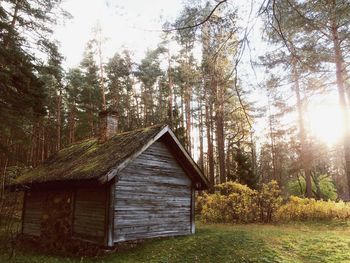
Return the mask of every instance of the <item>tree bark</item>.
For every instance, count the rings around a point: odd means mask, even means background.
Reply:
[[[205,124],[206,122],[207,142],[207,147],[208,147],[207,151],[208,167],[209,172],[208,177],[209,175],[209,180],[212,186],[216,185],[215,184],[214,163],[214,158],[212,138],[211,129],[211,103],[209,102],[209,105],[206,105],[205,110],[206,119]],[[208,103],[208,98],[206,100]]]
[[[306,187],[306,197],[311,198],[313,194],[312,193],[311,169],[311,162],[310,164],[311,159],[309,147],[306,136],[306,132],[304,122],[304,111],[303,102],[301,98],[299,80],[298,74],[296,66],[296,62],[295,58],[292,58],[292,74],[294,89],[296,95],[297,103],[298,118],[299,132],[299,136],[301,147],[301,152],[300,157],[301,165],[305,175]]]
[[[15,31],[15,25],[17,21],[18,17],[18,14],[22,0],[16,0],[14,5],[14,9],[10,26],[8,34],[9,35],[5,38],[4,43],[4,47],[7,48],[9,47],[10,39],[14,33]]]
[[[203,108],[202,102],[202,98],[200,95],[199,102],[199,112],[198,110],[199,118],[199,166],[203,171],[204,169],[204,160],[203,143],[203,119],[202,106]]]
[[[186,75],[184,89],[185,118],[186,126],[186,127],[187,149],[191,156],[192,154],[192,146],[191,129],[192,128],[191,121],[191,91],[191,87],[189,83],[190,82],[188,78],[188,71],[184,74]],[[186,44],[185,51],[186,49],[186,62],[185,66],[187,71],[191,70],[190,69],[189,56],[188,51],[189,53],[189,48]]]
[[[99,62],[100,80],[100,89],[102,101],[102,111],[106,111],[107,107],[106,106],[106,101],[104,85],[104,74],[102,56],[102,31],[100,27],[97,32],[98,35],[96,41],[97,39],[98,51]]]
[[[41,146],[41,161],[42,163],[45,159],[45,142],[46,144],[45,136],[46,134],[44,122],[42,121],[41,123],[42,127],[42,131]]]
[[[218,86],[216,81],[215,80],[216,100],[216,114],[215,118],[216,126],[216,137],[218,154],[219,172],[220,183],[222,183],[226,182],[225,160],[225,149],[224,128],[224,111],[223,113],[224,98],[223,100],[224,94],[223,87]]]
[[[275,143],[274,132],[273,127],[273,123],[271,109],[270,95],[268,95],[268,102],[269,120],[270,139],[271,147],[271,152],[272,170],[272,175],[273,179],[277,181],[279,185],[280,187],[281,185],[281,183],[279,179],[278,181],[277,174],[276,154]],[[267,178],[270,180],[271,180],[271,178]]]
[[[338,28],[336,20],[336,16],[335,11],[331,20],[331,28],[332,38],[334,49],[334,54],[336,70],[336,81],[338,94],[339,98],[339,102],[342,112],[343,116],[344,130],[344,135],[343,142],[344,146],[345,166],[345,170],[347,181],[349,197],[350,195],[350,134],[349,115],[345,96],[344,81],[344,73],[343,57],[341,49]],[[335,0],[333,0],[333,4],[335,7]]]
[[[167,70],[168,76],[168,82],[169,96],[168,101],[169,115],[168,113],[169,119],[169,124],[172,129],[173,127],[173,83],[171,67],[171,62],[170,53],[168,50],[168,72]]]
[[[75,106],[74,104],[70,106],[70,108],[68,118],[68,143],[70,144],[75,142],[75,124],[76,126],[75,119]]]
[[[252,130],[250,134],[251,148],[252,164],[252,172],[255,177],[257,174],[257,165],[256,150],[256,146],[254,140],[253,132]]]
[[[60,88],[59,93],[59,94],[57,98],[57,149],[55,150],[59,151],[61,148],[61,114],[62,96],[62,92]]]
[[[191,128],[191,96],[190,91],[191,93],[190,87],[187,85],[185,89],[186,89],[185,96],[185,110],[186,128],[187,145],[187,149],[191,156],[192,154],[192,147]]]

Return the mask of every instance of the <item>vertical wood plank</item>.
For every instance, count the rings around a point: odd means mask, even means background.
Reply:
[[[109,232],[109,205],[111,200],[110,199],[109,185],[107,182],[107,184],[105,187],[105,208],[104,215],[104,227],[103,242],[105,246],[108,246]]]
[[[24,223],[25,217],[26,205],[27,191],[24,191],[23,201],[22,206],[21,224],[21,234],[23,234]]]
[[[33,191],[31,191],[26,193],[26,199],[24,209],[23,227],[22,231],[24,235],[25,234],[36,236],[40,236],[41,232],[41,224],[43,208],[43,201],[45,197],[45,192]]]
[[[107,191],[108,197],[108,202],[106,207],[107,213],[107,217],[106,215],[107,221],[107,225],[106,223],[107,228],[106,239],[106,246],[111,247],[114,245],[114,214],[115,186],[115,179],[113,179],[110,184]]]
[[[191,233],[194,234],[195,232],[195,191],[194,187],[191,187]]]
[[[72,191],[73,192],[72,197],[72,221],[71,236],[75,235],[74,234],[74,223],[75,217],[76,201],[77,191],[77,187],[74,187]]]
[[[192,182],[176,159],[163,142],[157,141],[123,170],[120,173],[115,186],[116,191],[115,196],[114,242],[119,242],[123,241],[165,236],[187,235],[192,233],[192,198]]]
[[[95,186],[97,187],[83,188],[77,188],[75,203],[74,217],[73,234],[74,237],[81,238],[102,244],[105,244],[106,228],[106,215],[107,191],[105,186]]]

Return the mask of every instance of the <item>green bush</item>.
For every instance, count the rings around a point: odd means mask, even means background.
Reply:
[[[312,189],[314,193],[318,193],[319,197],[320,198],[326,200],[336,200],[338,196],[336,188],[333,181],[330,177],[323,175],[321,175],[318,179],[318,190],[315,183],[313,179],[312,184]],[[304,195],[306,191],[306,183],[304,177],[300,176],[299,177],[288,182],[286,189],[288,194],[291,195],[295,196],[304,197]]]

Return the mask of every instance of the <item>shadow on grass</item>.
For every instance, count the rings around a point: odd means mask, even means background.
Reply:
[[[121,251],[116,255],[110,255],[103,258],[105,262],[280,262],[277,254],[267,246],[263,240],[253,238],[244,231],[221,228],[216,228],[214,226],[207,228],[200,228],[195,235],[191,236],[171,238],[147,241],[139,246],[134,250],[129,250]]]
[[[297,223],[273,225],[260,225],[256,224],[240,225],[223,225],[219,224],[207,225],[198,223],[197,234],[188,236],[152,239],[136,243],[123,244],[108,252],[103,251],[99,256],[75,255],[69,256],[63,253],[48,253],[34,248],[29,244],[22,244],[17,248],[15,258],[10,262],[64,262],[121,262],[125,263],[132,262],[170,263],[203,262],[223,263],[228,262],[294,262],[350,262],[350,228],[344,224],[337,225],[331,224],[307,223],[308,224]],[[6,262],[6,254],[0,253],[0,262]]]
[[[266,245],[263,240],[253,238],[244,231],[228,229],[224,227],[217,228],[213,225],[208,227],[200,227],[195,235],[179,237],[152,239],[137,243],[122,244],[115,249],[98,256],[81,256],[71,255],[67,257],[61,251],[56,253],[36,249],[36,243],[20,243],[15,251],[15,255],[11,262],[93,262],[101,261],[106,262],[178,262],[276,262],[280,261],[277,254]],[[2,262],[8,261],[8,255],[5,251],[1,251],[0,260]]]

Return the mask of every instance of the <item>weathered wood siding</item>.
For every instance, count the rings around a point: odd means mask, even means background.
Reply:
[[[26,192],[25,196],[24,205],[22,228],[23,235],[24,234],[26,234],[36,236],[40,236],[41,232],[41,224],[43,209],[43,201],[45,197],[45,194],[40,192],[34,191],[32,192]]]
[[[163,142],[156,142],[151,146],[119,174],[119,179],[116,183],[115,202],[114,229],[114,242],[163,236],[184,235],[191,233],[191,181],[166,147]]]
[[[107,195],[106,188],[96,186],[95,188],[77,189],[75,195],[74,217],[73,226],[73,236],[82,238],[86,239],[90,239],[93,241],[102,241],[104,237],[105,233],[105,225],[106,211]]]

